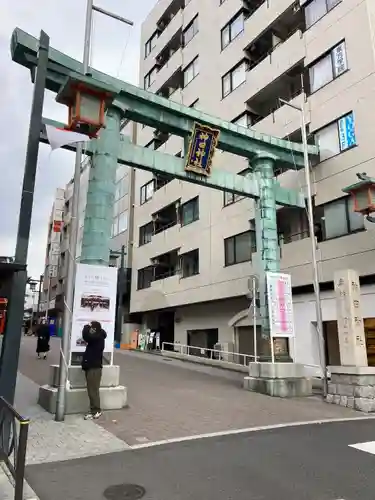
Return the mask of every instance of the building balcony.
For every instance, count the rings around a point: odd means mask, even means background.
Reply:
[[[168,82],[171,78],[182,66],[182,51],[183,50],[179,49],[174,52],[166,63],[161,67],[156,76],[155,80],[150,89],[151,90],[157,90],[161,88],[165,82]]]
[[[161,33],[156,42],[156,46],[153,53],[157,54],[160,53],[164,48],[177,33],[178,31],[182,29],[183,21],[183,11],[181,8],[173,17]]]
[[[277,137],[283,138],[291,134],[301,127],[301,114],[298,110],[294,109],[287,105],[283,105],[269,114],[251,126],[257,132],[263,133]],[[305,98],[305,94],[300,93],[289,101],[291,105],[302,107],[304,108],[306,124],[309,124],[311,119],[309,106]]]
[[[303,34],[299,29],[284,42],[274,47],[271,53],[266,56],[262,61],[251,69],[248,73],[244,91],[246,95],[245,101],[256,95],[263,89],[302,61],[305,56],[305,47],[303,41]]]
[[[273,24],[290,8],[296,3],[295,0],[269,0],[263,2],[250,16],[245,22],[244,33],[244,40],[246,44],[250,44],[255,40]]]
[[[152,258],[156,255],[160,255],[165,254],[181,246],[181,236],[180,234],[181,228],[180,224],[175,224],[168,228],[164,229],[157,233],[153,235],[151,241],[148,245],[150,254],[150,258]]]

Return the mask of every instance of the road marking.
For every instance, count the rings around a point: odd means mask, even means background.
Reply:
[[[360,417],[354,417],[333,419],[313,420],[311,421],[295,422],[271,425],[246,428],[215,432],[168,439],[133,445],[129,445],[131,449],[135,450],[145,448],[163,445],[209,438],[243,434],[254,432],[291,427],[335,423],[368,420],[374,420],[375,416],[362,416]]]
[[[375,455],[375,441],[368,441],[370,442],[366,442],[349,445],[351,447],[359,450],[365,452]]]

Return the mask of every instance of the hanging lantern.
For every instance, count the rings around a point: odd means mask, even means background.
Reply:
[[[342,189],[343,192],[348,193],[352,196],[353,200],[354,212],[360,213],[366,215],[375,212],[375,179],[370,178],[365,174],[356,174],[360,180],[359,182]]]
[[[116,92],[110,87],[97,82],[92,78],[83,76],[78,78],[69,77],[60,90],[56,98],[57,102],[68,106],[69,112],[67,129],[76,132],[84,134],[92,137],[96,137],[99,131],[104,125],[106,108],[112,103]]]

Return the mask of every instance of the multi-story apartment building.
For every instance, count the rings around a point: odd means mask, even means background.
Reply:
[[[280,103],[281,98],[304,108],[309,140],[318,144],[321,152],[320,163],[313,166],[312,174],[319,273],[322,291],[322,304],[329,364],[338,364],[336,314],[332,280],[335,270],[350,268],[356,269],[361,277],[363,301],[362,306],[368,339],[375,314],[374,259],[374,234],[364,229],[363,217],[353,212],[350,199],[342,193],[342,188],[354,182],[358,171],[375,175],[374,147],[371,130],[373,104],[375,97],[375,2],[369,0],[159,0],[143,24],[141,46],[140,85],[149,91],[263,133],[300,142],[301,115],[298,111]],[[254,203],[249,200],[138,170],[135,182],[134,245],[131,311],[142,314],[142,324],[161,331],[163,340],[210,347],[215,341],[227,342],[237,351],[252,353],[251,319],[248,313],[248,278],[257,272],[252,263],[256,251],[254,232]],[[318,343],[314,324],[316,320],[312,281],[311,251],[305,210],[282,208],[278,212],[282,270],[292,275],[296,337],[294,357],[300,362],[319,365]],[[172,155],[183,156],[183,140],[147,127],[138,127],[138,143]],[[235,173],[245,173],[249,166],[244,159],[218,151],[213,166]],[[298,189],[305,189],[304,172],[288,171],[277,176],[282,186]]]
[[[67,184],[65,189],[58,189],[58,204],[62,211],[62,222],[58,256],[57,268],[49,285],[48,277],[50,273],[50,260],[46,258],[45,276],[43,290],[42,309],[45,313],[45,304],[49,295],[50,299],[49,316],[57,317],[60,326],[64,308],[64,295],[67,273],[67,266],[69,255],[69,244],[72,219],[71,215],[74,181],[73,179]],[[128,246],[128,226],[133,227],[129,223],[130,198],[129,194],[130,186],[130,168],[119,164],[116,176],[116,190],[114,206],[111,250],[119,252],[124,244],[127,252]],[[81,172],[79,198],[79,223],[76,252],[75,256],[78,262],[81,254],[87,195],[91,163],[87,156],[82,163]],[[50,216],[47,249],[47,257],[50,253],[51,239],[53,228],[53,215]],[[129,305],[128,304],[129,294],[123,298],[124,304],[125,320],[128,320]],[[120,265],[119,255],[111,257],[111,265]],[[125,129],[124,134],[131,131],[129,124]],[[125,260],[125,267],[128,267],[128,259],[126,255]],[[123,140],[128,140],[124,135]],[[54,207],[56,206],[57,201],[55,200]]]
[[[61,308],[63,303],[63,288],[59,276],[60,257],[62,244],[62,238],[65,196],[64,189],[57,188],[55,198],[48,224],[47,242],[46,251],[45,267],[41,299],[40,304],[40,312],[44,315],[48,309],[48,315],[56,316],[55,312]]]

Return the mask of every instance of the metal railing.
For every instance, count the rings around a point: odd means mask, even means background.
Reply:
[[[27,444],[29,421],[17,413],[17,411],[2,397],[0,397],[0,461],[4,462],[12,477],[13,477],[15,490],[14,496],[14,500],[23,500],[23,493],[25,470]]]
[[[187,356],[200,357],[206,359],[220,361],[242,366],[248,366],[251,361],[256,361],[255,356],[253,355],[239,353],[214,349],[210,349],[202,347],[185,345],[177,343],[162,342],[162,352],[175,352],[175,353]]]

